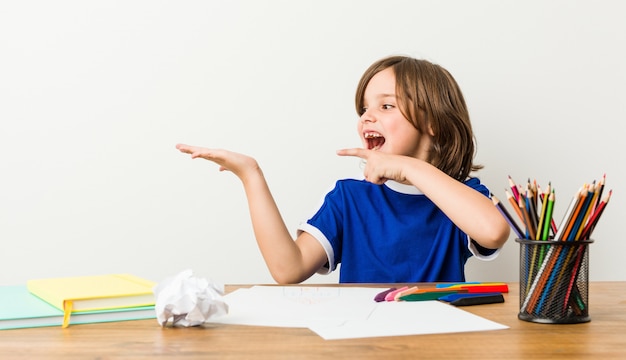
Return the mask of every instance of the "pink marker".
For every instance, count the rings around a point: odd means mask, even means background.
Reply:
[[[404,286],[402,287],[389,293],[385,296],[385,301],[395,301],[395,296],[396,294],[408,289],[408,286]]]
[[[399,301],[400,297],[411,294],[415,292],[420,289],[416,286],[414,286],[400,292],[395,295],[394,299],[395,301]]]

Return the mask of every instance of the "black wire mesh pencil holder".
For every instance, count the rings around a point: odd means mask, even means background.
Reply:
[[[520,245],[520,311],[518,315],[519,319],[532,322],[550,324],[566,324],[590,322],[588,297],[589,293],[589,246],[594,240],[563,241],[515,239]]]

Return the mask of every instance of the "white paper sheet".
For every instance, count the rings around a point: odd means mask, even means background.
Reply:
[[[339,339],[411,335],[507,329],[508,327],[480,317],[448,304],[437,301],[409,302],[384,302],[378,303],[373,300],[376,294],[384,290],[380,288],[354,287],[255,286],[247,289],[239,289],[225,296],[224,300],[228,305],[230,314],[211,320],[215,323],[286,327],[307,327],[326,340]]]
[[[229,306],[229,315],[212,320],[216,323],[222,323],[267,326],[286,327],[309,327],[315,325],[339,325],[349,320],[366,320],[370,313],[375,309],[376,305],[372,298],[382,289],[367,288],[323,287],[275,286],[256,286],[246,289],[239,289],[225,296],[224,300]]]
[[[386,302],[378,303],[376,308],[366,320],[350,320],[338,326],[313,325],[309,328],[326,340],[356,338],[432,334],[507,329],[508,327],[480,317],[451,305],[438,301],[419,301],[415,302]]]

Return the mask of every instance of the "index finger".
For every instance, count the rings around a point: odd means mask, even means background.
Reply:
[[[193,151],[192,146],[186,144],[178,143],[180,144],[176,144],[176,149],[177,149],[182,152],[187,153],[192,153]]]
[[[337,155],[342,156],[350,156],[359,157],[363,159],[367,159],[369,156],[369,150],[368,150],[361,148],[351,148],[349,149],[343,149],[337,150]]]

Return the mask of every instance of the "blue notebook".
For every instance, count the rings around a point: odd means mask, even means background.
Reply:
[[[13,286],[0,286],[0,330],[35,327],[58,326],[62,326],[64,314],[63,311],[51,305],[30,293],[25,285],[15,285]],[[113,310],[105,310],[73,313],[69,325],[90,323],[124,321],[128,320],[151,319],[156,319],[156,315],[154,306],[143,306],[137,307],[122,308]]]

